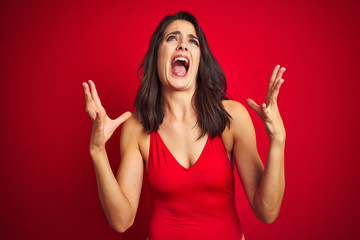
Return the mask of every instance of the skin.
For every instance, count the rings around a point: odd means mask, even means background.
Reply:
[[[158,74],[162,84],[163,90],[165,90],[166,94],[170,94],[181,91],[186,91],[191,94],[195,89],[195,85],[200,59],[200,54],[199,41],[197,40],[195,30],[192,24],[183,20],[177,20],[168,25],[168,26],[164,33],[164,38],[159,47],[158,53],[157,66]],[[171,70],[171,64],[174,56],[179,54],[186,55],[190,61],[187,77],[179,77],[173,74]]]
[[[137,211],[141,190],[144,171],[147,167],[149,153],[150,135],[146,133],[138,120],[128,112],[113,120],[108,117],[99,97],[94,83],[90,79],[88,83],[83,83],[86,102],[86,109],[93,122],[92,134],[90,144],[90,154],[92,158],[96,175],[100,200],[110,225],[119,232],[124,232],[132,225]],[[284,172],[284,153],[286,133],[277,104],[278,93],[283,82],[282,76],[285,70],[278,65],[274,69],[269,82],[268,92],[264,103],[260,106],[252,100],[248,98],[247,103],[259,116],[264,123],[266,131],[270,139],[269,149],[265,168],[257,152],[255,131],[250,116],[243,105],[235,101],[228,100],[223,102],[226,111],[232,116],[230,128],[226,128],[221,136],[230,161],[234,161],[248,200],[256,216],[265,223],[270,224],[275,220],[279,213],[285,187]],[[201,132],[196,123],[197,117],[192,106],[192,97],[196,88],[196,78],[200,57],[200,49],[194,42],[196,35],[193,25],[187,21],[177,20],[168,25],[158,51],[158,73],[162,84],[164,101],[164,119],[158,131],[167,146],[182,167],[189,168],[196,162],[204,147],[208,136],[198,139]],[[121,163],[115,177],[112,171],[106,153],[105,144],[116,129],[123,122],[120,140]],[[178,77],[171,73],[171,61],[176,54],[184,54],[190,58],[190,66],[186,77]],[[172,32],[178,32],[173,37]]]

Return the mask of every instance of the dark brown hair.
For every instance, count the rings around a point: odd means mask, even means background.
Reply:
[[[138,69],[137,75],[138,79],[140,71],[142,71],[141,85],[138,90],[135,101],[135,114],[140,120],[144,128],[149,132],[157,131],[163,120],[164,115],[161,83],[157,73],[157,57],[159,45],[163,39],[163,35],[166,28],[170,23],[176,20],[185,20],[193,24],[199,41],[200,50],[201,54],[197,78],[197,86],[193,97],[194,107],[197,114],[197,123],[202,131],[201,138],[207,133],[212,137],[221,136],[226,126],[230,126],[230,116],[225,110],[221,101],[228,98],[226,95],[226,88],[227,88],[225,76],[222,68],[211,52],[204,34],[194,16],[186,12],[178,12],[173,15],[167,15],[160,23],[151,37],[148,50]]]

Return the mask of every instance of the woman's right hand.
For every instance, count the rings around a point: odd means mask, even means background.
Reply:
[[[105,144],[119,126],[119,125],[125,121],[131,116],[131,112],[126,112],[122,114],[122,115],[115,119],[111,119],[108,117],[104,108],[102,105],[96,89],[95,85],[93,81],[89,80],[88,83],[84,82],[83,84],[85,95],[86,107],[86,111],[92,119],[93,123],[92,133],[91,137],[90,146],[90,153],[94,152],[101,151],[105,150]]]

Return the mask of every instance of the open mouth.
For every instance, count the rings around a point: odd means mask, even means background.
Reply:
[[[185,55],[177,55],[173,58],[171,68],[173,74],[177,76],[182,77],[186,76],[189,68],[189,58]]]

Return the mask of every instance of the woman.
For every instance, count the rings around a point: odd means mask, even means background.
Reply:
[[[235,208],[233,166],[235,165],[251,208],[258,218],[269,225],[278,216],[284,192],[284,161],[285,131],[276,102],[285,68],[275,67],[270,79],[268,92],[265,102],[260,106],[249,98],[246,103],[261,117],[271,141],[265,169],[257,152],[255,133],[252,122],[247,111],[240,103],[227,99],[225,95],[226,83],[222,69],[210,51],[205,37],[196,19],[187,12],[179,12],[163,19],[152,36],[148,51],[139,69],[142,70],[142,82],[135,101],[135,113],[132,117],[128,111],[113,121],[108,117],[101,103],[93,82],[83,83],[86,101],[86,109],[93,121],[93,127],[90,145],[90,153],[94,164],[101,203],[111,226],[119,232],[124,232],[133,224],[138,205],[144,172],[144,165],[147,172],[153,205],[149,236],[151,240],[174,239],[241,239],[243,235],[240,222]],[[105,144],[117,127],[123,122],[120,145],[122,159],[116,178],[112,173],[106,153]]]

